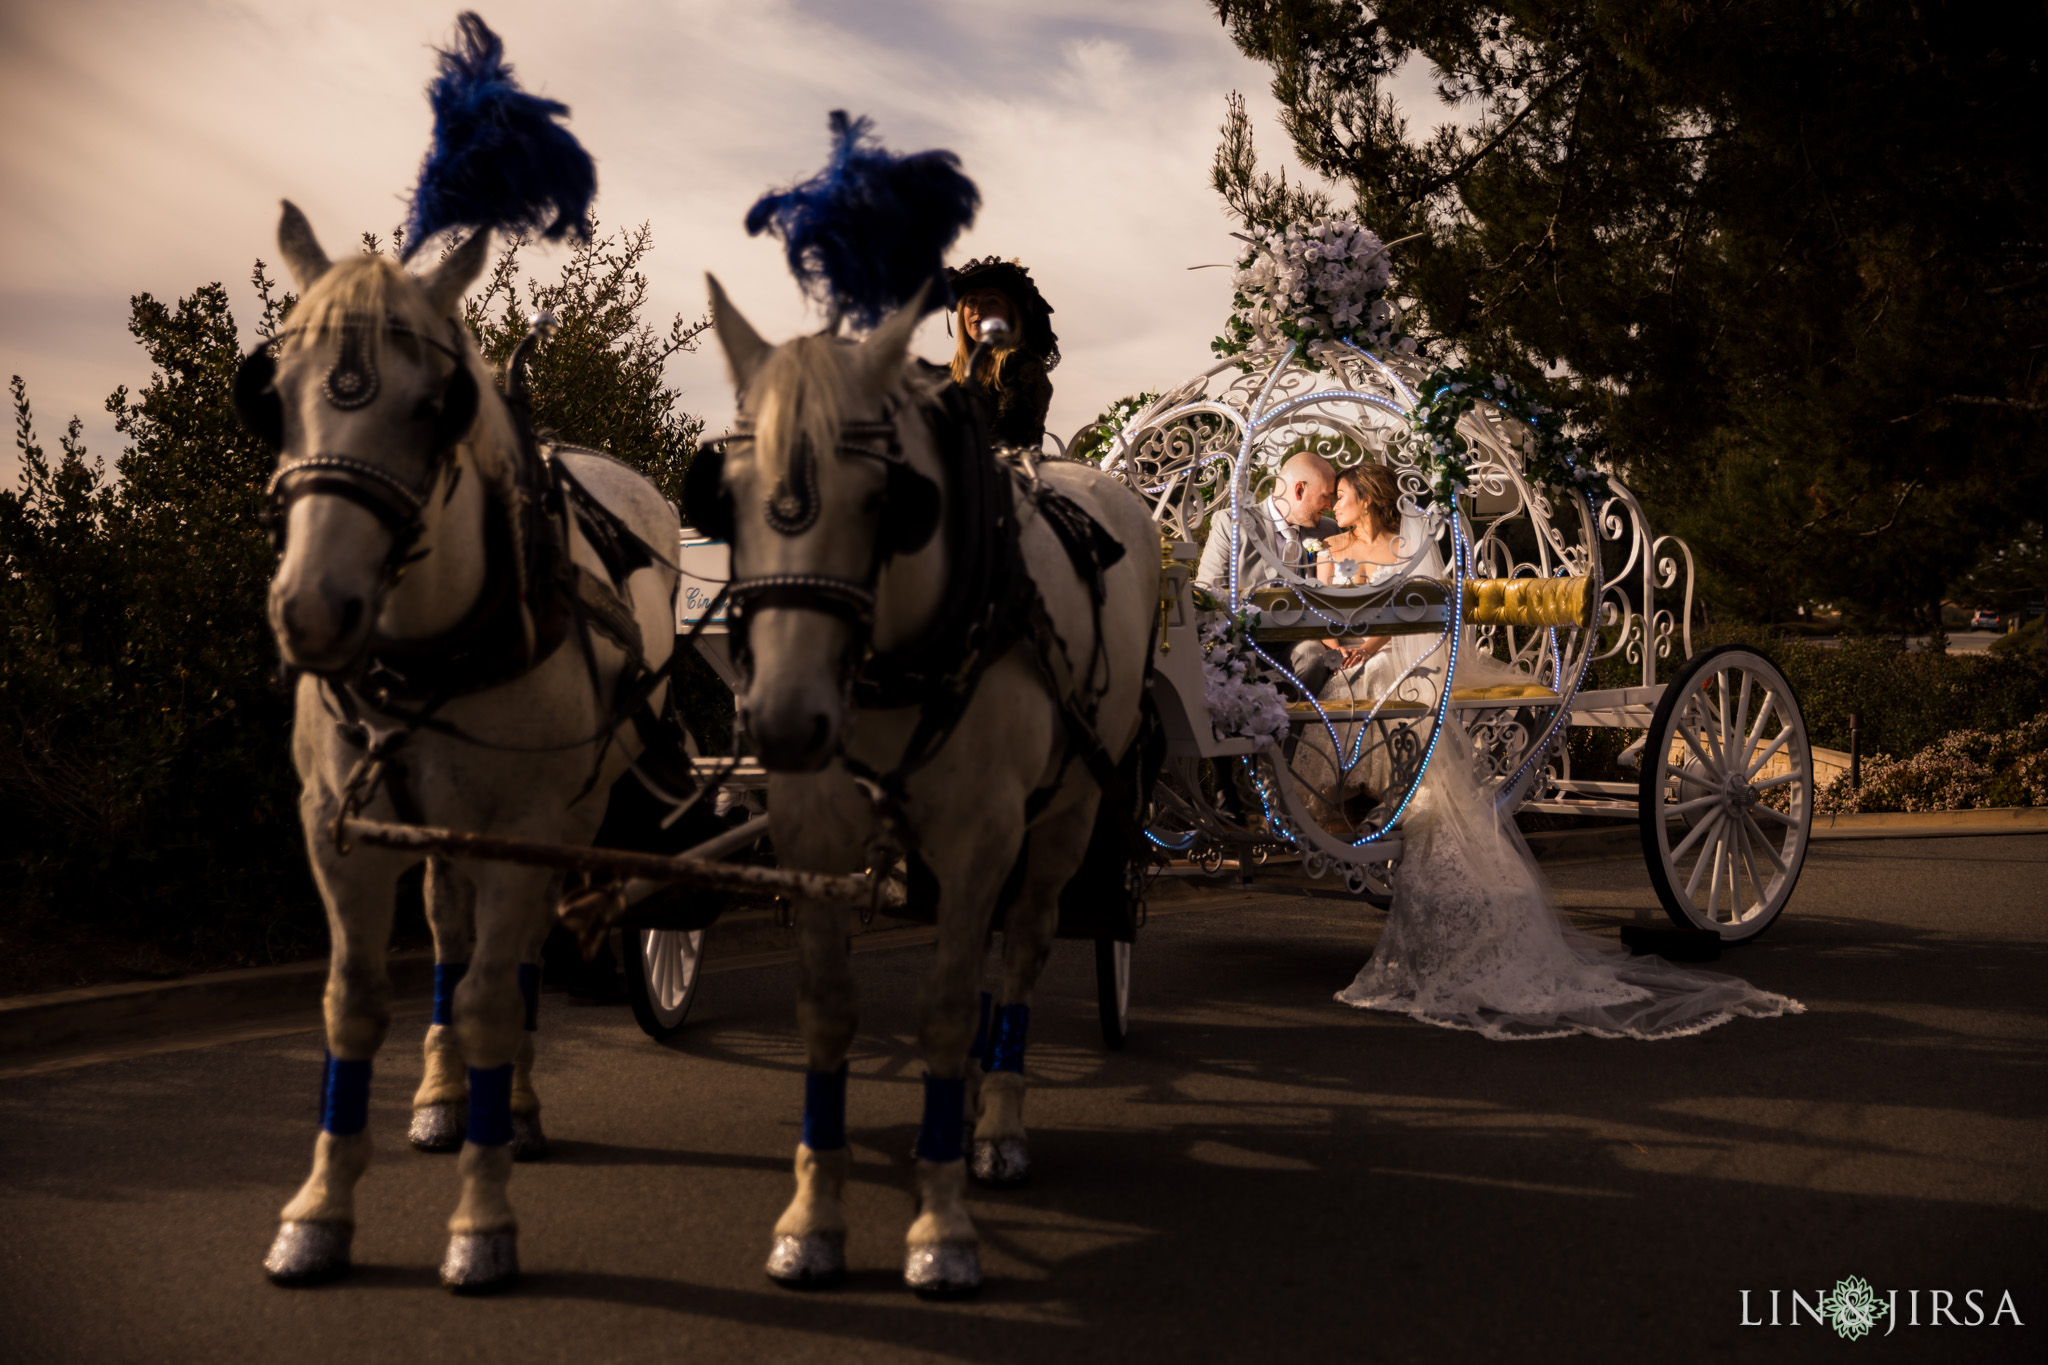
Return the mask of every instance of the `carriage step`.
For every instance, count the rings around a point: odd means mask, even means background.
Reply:
[[[1620,927],[1620,940],[1636,955],[1656,955],[1671,961],[1702,962],[1719,960],[1724,940],[1712,929],[1678,929],[1629,924]]]

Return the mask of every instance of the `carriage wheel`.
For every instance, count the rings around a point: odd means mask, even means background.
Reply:
[[[1095,955],[1099,1013],[1104,1043],[1109,1050],[1121,1050],[1128,1033],[1129,975],[1132,943],[1106,937],[1095,940]]]
[[[635,1019],[647,1035],[663,1042],[679,1031],[691,1007],[699,981],[704,930],[627,930],[624,935],[628,997]]]
[[[1639,794],[1640,830],[1650,877],[1668,914],[1681,928],[1714,930],[1726,943],[1753,940],[1771,924],[1789,900],[1801,870],[1810,834],[1814,799],[1812,758],[1800,708],[1789,682],[1764,655],[1740,646],[1722,646],[1689,659],[1661,696],[1644,748]]]

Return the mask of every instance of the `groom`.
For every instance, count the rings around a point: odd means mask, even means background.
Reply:
[[[1320,533],[1324,516],[1333,502],[1337,479],[1332,465],[1320,455],[1306,450],[1293,453],[1281,465],[1279,483],[1269,496],[1245,512],[1245,519],[1265,516],[1286,567],[1303,574],[1313,573],[1314,556],[1301,545],[1305,536]],[[1227,598],[1232,528],[1227,508],[1215,513],[1193,583]],[[1313,698],[1331,674],[1329,651],[1317,640],[1300,641],[1290,657],[1290,666]],[[1239,594],[1244,598],[1257,584],[1280,575],[1248,533],[1239,538]]]

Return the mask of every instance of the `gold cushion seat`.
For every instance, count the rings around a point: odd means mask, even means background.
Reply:
[[[1374,703],[1371,699],[1361,699],[1348,703],[1322,703],[1322,715],[1332,722],[1362,721],[1372,714]],[[1418,702],[1396,699],[1387,701],[1379,708],[1379,718],[1384,720],[1405,719],[1429,715],[1433,708]],[[1305,700],[1285,704],[1292,723],[1314,723],[1318,721],[1317,710]]]
[[[1559,699],[1554,690],[1535,684],[1520,685],[1508,684],[1485,687],[1469,688],[1453,688],[1452,701],[1457,702],[1523,700],[1540,701],[1555,701]]]

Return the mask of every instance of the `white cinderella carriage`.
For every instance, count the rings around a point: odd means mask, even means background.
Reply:
[[[1808,845],[1814,793],[1810,747],[1794,691],[1768,657],[1734,646],[1692,653],[1690,551],[1673,537],[1654,538],[1635,497],[1611,477],[1597,506],[1581,476],[1558,486],[1531,478],[1537,444],[1529,425],[1510,415],[1512,386],[1479,382],[1468,406],[1432,383],[1413,359],[1324,342],[1310,366],[1299,345],[1280,347],[1256,366],[1229,359],[1132,415],[1099,460],[1147,499],[1161,528],[1166,567],[1153,684],[1171,742],[1148,833],[1163,854],[1215,869],[1234,856],[1246,869],[1282,848],[1297,851],[1309,876],[1337,875],[1354,893],[1381,900],[1402,863],[1402,821],[1440,744],[1470,743],[1482,791],[1500,808],[1637,819],[1651,881],[1673,922],[1733,944],[1762,934],[1790,899]],[[1232,682],[1202,638],[1203,595],[1189,582],[1212,518],[1280,562],[1268,517],[1251,514],[1261,474],[1294,451],[1315,450],[1340,467],[1370,458],[1390,465],[1401,491],[1404,564],[1366,585],[1335,586],[1287,569],[1257,584],[1232,580],[1206,603],[1213,624],[1239,612],[1238,652],[1251,677],[1280,675],[1299,640],[1398,636],[1403,647],[1348,694],[1270,703],[1266,722],[1229,726],[1213,705]],[[1565,740],[1571,725],[1646,731],[1620,758],[1641,771],[1634,783],[1575,778]],[[1431,403],[1465,407],[1454,428],[1467,445],[1461,491],[1432,498],[1429,436],[1415,417]],[[1639,686],[1584,690],[1591,664],[1619,656],[1640,667]],[[1659,683],[1658,663],[1684,648],[1675,678]],[[1679,612],[1658,603],[1685,578]]]

